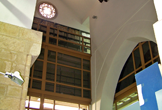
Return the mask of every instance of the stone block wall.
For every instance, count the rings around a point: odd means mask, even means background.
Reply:
[[[0,76],[0,110],[24,110],[25,108],[25,101],[27,93],[28,87],[28,82],[29,78],[30,68],[40,53],[42,40],[42,33],[33,30],[27,29],[20,27],[1,22],[0,23],[0,72],[13,72],[18,71],[22,74],[21,75],[25,82],[24,82],[22,86],[20,86],[8,78],[5,78],[1,73]]]

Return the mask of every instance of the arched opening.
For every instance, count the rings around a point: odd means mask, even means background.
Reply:
[[[144,41],[146,42],[141,42],[137,44],[137,45],[133,50],[126,62],[121,72],[116,89],[116,91],[114,99],[114,103],[113,110],[121,110],[126,107],[135,102],[138,101],[136,85],[135,78],[135,74],[151,65],[156,62],[158,62],[160,63],[158,51],[156,43],[155,43],[151,41]]]

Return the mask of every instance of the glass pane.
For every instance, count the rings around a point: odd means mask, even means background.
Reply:
[[[55,64],[47,63],[47,69],[46,76],[46,80],[54,81],[55,77]]]
[[[88,60],[83,59],[83,69],[90,70],[90,61]]]
[[[33,109],[39,109],[40,107],[40,98],[39,97],[35,97],[31,96],[30,102],[30,106],[29,107]]]
[[[31,79],[29,79],[28,86],[29,89],[30,87]]]
[[[140,69],[135,72],[137,73],[143,70],[141,67]]]
[[[30,78],[32,75],[32,68],[34,68],[33,65],[30,69]]]
[[[150,60],[151,60],[150,50],[149,47],[148,42],[146,42],[142,45],[144,57],[145,63],[149,61]]]
[[[82,44],[82,37],[75,35],[71,34],[61,31],[59,31],[59,38],[60,38],[74,42],[80,44]]]
[[[46,33],[47,27],[45,26],[40,25],[39,27],[39,31],[44,32],[42,33]]]
[[[84,45],[86,46],[90,46],[90,39],[84,38]]]
[[[151,41],[150,41],[152,53],[153,57],[157,56],[158,55],[158,51],[157,44]]]
[[[91,98],[91,91],[89,90],[83,90],[83,97],[86,98]]]
[[[154,62],[156,62],[160,63],[160,61],[159,57],[154,60]]]
[[[74,50],[79,51],[81,52],[82,50],[82,46],[80,45],[75,44],[63,41],[59,40],[58,43],[59,46],[63,47]]]
[[[43,62],[41,61],[39,61],[37,60],[34,65],[34,71],[33,76],[34,78],[38,78],[42,79],[43,66]]]
[[[32,88],[36,89],[40,89],[41,91],[41,84],[42,82],[38,80],[34,80],[33,78],[32,87]]]
[[[50,83],[46,82],[45,88],[45,92],[46,91],[54,92],[54,83]]]
[[[59,101],[56,100],[55,103],[55,110],[78,110],[78,104],[72,103],[67,102]]]
[[[80,110],[88,110],[89,106],[88,108],[88,105],[81,105],[80,103]]]
[[[47,60],[50,61],[55,62],[56,60],[56,52],[49,50],[48,51],[48,56]]]
[[[141,61],[139,49],[138,47],[134,52],[134,56],[136,69],[141,66]]]
[[[127,87],[135,82],[135,75],[133,74],[131,75],[119,83],[118,84],[116,89],[116,93]]]
[[[44,110],[54,110],[54,100],[46,99],[44,99],[44,102],[43,107],[44,105]]]
[[[70,95],[77,96],[81,97],[81,89],[77,88],[71,87],[60,85],[56,85],[56,91],[57,93],[66,94]]]
[[[117,109],[119,110],[140,110],[139,103],[136,108],[134,105],[134,103],[138,101],[138,97],[137,92],[135,92],[129,95],[117,102]],[[135,107],[130,107],[130,106],[134,106]],[[137,108],[138,108],[139,109],[137,109]]]
[[[151,64],[152,66],[152,62],[148,63],[145,67],[146,68],[150,66]]]
[[[84,53],[90,54],[91,52],[90,48],[88,47],[84,47]]]
[[[127,60],[123,68],[119,79],[121,79],[133,71],[134,71],[133,61],[132,57],[132,53]]]
[[[34,23],[33,22],[32,28],[33,30],[37,30],[37,28],[38,24]]]
[[[58,64],[57,69],[57,82],[68,84],[77,86],[81,86],[81,71],[79,70],[74,69],[66,67],[60,66]]]
[[[57,40],[54,38],[49,37],[49,44],[57,45],[56,44]]]
[[[38,59],[44,59],[44,52],[45,52],[44,48],[42,48],[39,56]]]
[[[48,34],[54,37],[57,37],[57,30],[52,28],[50,28],[50,33]]]
[[[46,42],[46,36],[44,34],[43,37],[42,42]]]
[[[81,68],[81,58],[79,58],[72,56],[60,53],[58,53],[57,62],[58,63],[70,66]]]
[[[85,72],[84,70],[83,75],[83,87],[88,88],[90,88],[90,73],[89,72]]]
[[[90,34],[88,33],[82,32],[81,35],[86,37],[90,38]]]

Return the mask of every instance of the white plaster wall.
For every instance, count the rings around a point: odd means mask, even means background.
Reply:
[[[33,23],[34,11],[35,13],[36,0],[0,0],[0,11],[1,9],[0,17],[0,21],[11,24],[26,28],[31,29],[32,23]]]
[[[51,1],[47,1],[52,4],[56,7],[58,15],[57,13],[57,16],[53,19],[46,19],[49,21],[65,25],[66,26],[67,26],[78,29],[88,32],[89,32],[89,27],[83,23],[82,23],[81,19],[77,16],[75,14],[73,11],[74,10],[72,10],[64,4],[65,3],[60,0],[55,0]],[[35,17],[41,18],[45,19],[38,13],[38,7],[37,5],[37,10],[35,12]],[[41,3],[45,1],[43,0],[37,0],[37,4],[39,5]]]
[[[155,42],[155,39],[153,29],[153,25],[157,20],[157,18],[152,0],[135,0],[137,1],[129,0],[122,0],[122,2],[117,0],[111,0],[107,3],[104,3],[99,6],[96,6],[94,9],[93,16],[95,13],[98,17],[98,20],[90,19],[90,26],[92,45],[92,53],[91,64],[92,68],[91,72],[92,76],[92,110],[112,110],[114,95],[118,79],[121,71],[126,61],[133,49],[138,43],[142,41],[146,41],[150,40]],[[107,10],[105,11],[102,10]]]

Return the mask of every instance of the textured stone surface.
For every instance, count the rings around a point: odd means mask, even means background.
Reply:
[[[1,84],[0,87],[0,99],[6,95],[7,87],[7,85],[5,85]]]
[[[22,87],[20,86],[21,87],[9,86],[8,85],[7,96],[15,98],[21,98],[21,93],[22,95],[21,91],[22,93]]]
[[[38,56],[40,52],[42,39],[42,34],[43,33],[32,30],[23,28],[8,24],[0,22],[0,72],[13,72],[18,71],[22,74],[21,75],[25,82],[24,82],[22,86],[20,86],[8,78],[5,78],[1,73],[0,76],[0,110],[24,110],[25,106],[25,101],[27,93],[28,88],[28,84],[30,69],[32,61],[33,60],[34,61]],[[36,58],[35,59],[31,59],[34,58]]]
[[[0,110],[2,109],[3,110],[3,109],[8,110],[19,110],[20,104],[20,99],[13,98],[9,97],[5,97],[1,100],[0,101]]]

